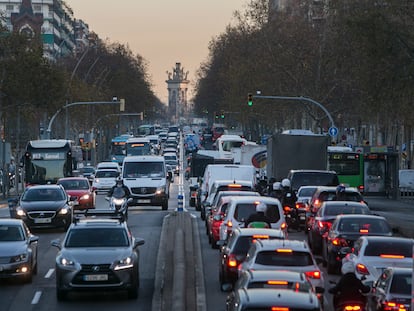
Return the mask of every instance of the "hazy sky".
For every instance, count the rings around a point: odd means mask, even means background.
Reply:
[[[132,51],[141,55],[148,63],[148,71],[151,77],[155,94],[166,104],[168,96],[167,85],[165,81],[167,77],[166,70],[171,72],[176,62],[180,62],[185,72],[189,71],[188,79],[191,80],[189,98],[193,96],[192,92],[196,77],[196,71],[199,67],[200,63],[206,61],[208,54],[208,44],[212,38],[225,31],[225,27],[234,21],[233,11],[244,11],[247,0],[120,0],[116,1],[104,0],[66,0],[67,4],[73,9],[75,18],[82,19],[88,24],[90,29],[98,34],[101,39],[108,39],[112,42],[118,42],[122,44],[128,44]]]

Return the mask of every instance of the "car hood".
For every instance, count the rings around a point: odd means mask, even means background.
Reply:
[[[54,211],[66,205],[66,200],[61,200],[59,201],[21,201],[20,203],[20,207],[22,208],[26,211],[39,211],[52,210]]]
[[[15,256],[26,252],[27,246],[26,241],[14,241],[12,242],[0,242],[0,253],[2,257],[11,256]]]
[[[128,256],[130,256],[132,252],[129,247],[97,247],[85,248],[81,247],[83,248],[66,249],[62,251],[62,255],[66,258],[74,261],[81,264],[106,264],[111,263],[115,261],[123,259]]]
[[[148,187],[160,187],[165,185],[165,178],[159,177],[155,177],[157,178],[128,178],[124,179],[124,185],[125,185],[130,188],[136,187],[138,185]]]

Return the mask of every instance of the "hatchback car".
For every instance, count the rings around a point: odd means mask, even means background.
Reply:
[[[323,235],[328,232],[331,226],[337,215],[342,214],[371,214],[371,211],[365,203],[356,202],[340,201],[325,201],[319,209],[315,216],[310,219],[309,227],[308,232],[308,243],[315,255],[321,253],[322,247]]]
[[[15,209],[15,217],[24,221],[29,228],[62,227],[66,230],[72,222],[73,216],[73,205],[76,204],[75,198],[70,198],[67,194],[62,186],[54,184],[56,185],[36,185],[25,189],[19,200]]]
[[[261,289],[253,288],[251,289],[242,289],[233,292],[226,298],[226,310],[229,311],[256,310],[284,310],[299,310],[303,311],[305,310],[322,311],[318,297],[313,292],[299,292],[283,289]]]
[[[282,231],[277,229],[249,228],[239,228],[231,233],[227,245],[223,241],[221,242],[222,246],[220,250],[220,262],[219,277],[221,289],[225,290],[230,288],[238,278],[238,266],[244,260],[249,249],[252,244],[253,243],[260,239],[284,239],[286,234]]]
[[[108,192],[116,183],[116,179],[119,175],[119,171],[114,169],[98,169],[95,174],[94,179],[92,185],[93,190],[97,193],[102,192]]]
[[[342,264],[342,260],[345,255],[340,249],[344,247],[353,247],[356,240],[361,236],[371,235],[384,236],[393,236],[393,230],[385,218],[381,216],[371,215],[355,215],[338,215],[332,225],[329,231],[324,236],[322,250],[323,261],[327,268],[328,273],[339,273]]]
[[[274,198],[259,196],[261,197],[253,196],[241,196],[239,197],[231,197],[224,219],[220,226],[220,240],[226,240],[230,233],[237,228],[241,227],[245,227],[245,222],[251,214],[256,213],[256,206],[261,203],[267,204],[265,214],[271,221],[271,227],[274,229],[280,229],[286,232],[287,230],[286,222],[280,201]]]
[[[171,165],[173,168],[173,172],[175,175],[179,175],[180,168],[178,158],[176,153],[168,152],[163,154],[164,158],[165,158],[165,162],[167,165]]]
[[[99,218],[87,218],[75,221],[68,230],[62,243],[59,239],[52,241],[52,245],[59,249],[56,259],[56,292],[58,300],[64,300],[70,291],[107,290],[126,290],[129,298],[134,299],[138,297],[139,285],[139,246],[145,244],[143,239],[133,237],[126,223],[118,219]]]
[[[413,268],[413,261],[412,256],[413,252],[414,240],[410,238],[377,236],[361,236],[354,244],[352,249],[349,247],[342,251],[346,251],[349,253],[344,257],[342,262],[350,262],[354,264],[356,276],[361,279],[363,277],[365,283],[369,285],[376,281],[384,270],[390,266],[394,267]]]
[[[76,199],[77,203],[73,208],[81,210],[88,209],[95,209],[95,201],[96,195],[89,183],[88,179],[85,177],[65,177],[67,178],[62,178],[57,181],[57,185],[58,184],[62,185],[65,190],[70,197]]]
[[[32,234],[29,229],[22,220],[14,219],[6,219],[4,218],[0,220],[0,278],[19,278],[26,282],[30,283],[32,280],[32,275],[37,274],[38,264],[37,258],[38,252],[38,237]]]
[[[248,252],[244,261],[238,266],[239,275],[246,270],[286,270],[303,272],[309,277],[313,286],[324,287],[324,280],[322,272],[318,266],[314,257],[310,249],[305,241],[293,240],[257,240],[251,247]]]
[[[413,272],[412,268],[388,267],[381,273],[379,277],[374,283],[368,300],[369,310],[375,311],[398,310],[405,310],[407,311],[411,309],[412,274]]]

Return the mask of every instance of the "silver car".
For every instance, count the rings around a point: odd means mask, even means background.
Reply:
[[[138,246],[145,244],[143,239],[132,237],[126,223],[119,219],[100,218],[87,218],[75,221],[68,230],[62,243],[57,239],[51,244],[59,249],[56,259],[56,292],[58,300],[65,300],[69,291],[105,290],[126,290],[130,299],[138,298],[139,282],[139,255]]]

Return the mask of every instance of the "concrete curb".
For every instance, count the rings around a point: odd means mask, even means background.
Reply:
[[[189,310],[200,311],[206,311],[206,305],[205,290],[202,261],[201,246],[196,218],[188,212],[179,212],[175,211],[164,217],[157,259],[157,266],[154,285],[154,292],[152,300],[152,311],[159,311],[170,310],[179,311]]]

